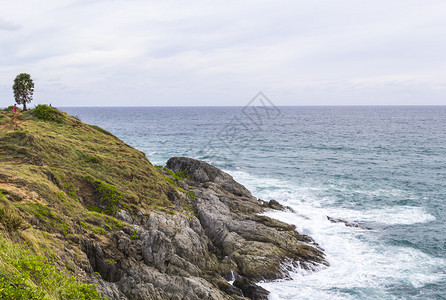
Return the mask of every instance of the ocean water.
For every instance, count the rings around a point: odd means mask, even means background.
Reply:
[[[267,215],[296,225],[298,231],[311,236],[324,248],[330,265],[315,272],[295,269],[293,279],[261,283],[271,294],[272,299],[446,299],[446,107],[270,107],[183,107],[97,108],[62,108],[87,123],[99,125],[146,154],[153,164],[164,164],[171,156],[186,156],[205,160],[226,171],[261,199],[274,199],[293,208],[296,213],[268,211]],[[328,216],[355,222],[366,228],[347,227],[341,223],[330,223]]]

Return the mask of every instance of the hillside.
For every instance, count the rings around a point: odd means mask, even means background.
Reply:
[[[143,153],[129,146],[108,132],[94,125],[88,125],[52,107],[40,104],[35,109],[15,114],[9,111],[0,111],[0,298],[8,299],[99,299],[101,294],[109,299],[243,299],[243,295],[255,299],[264,299],[268,293],[253,283],[265,279],[287,278],[288,271],[282,263],[287,262],[289,266],[300,264],[309,268],[325,262],[321,251],[311,238],[297,233],[292,226],[258,215],[268,207],[284,209],[256,198],[227,174],[203,162],[182,158],[171,159],[166,167],[153,166]],[[234,285],[229,284],[224,278],[234,273],[238,279]]]

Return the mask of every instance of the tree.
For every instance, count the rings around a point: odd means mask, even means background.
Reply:
[[[21,73],[15,78],[13,88],[15,100],[17,104],[23,104],[23,110],[26,111],[26,103],[32,102],[34,89],[34,84],[29,74],[25,73]]]

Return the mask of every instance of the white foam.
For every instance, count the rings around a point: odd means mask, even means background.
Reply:
[[[380,241],[377,232],[346,226],[342,223],[333,223],[328,220],[326,215],[367,224],[405,225],[435,221],[435,217],[426,212],[423,208],[411,206],[398,206],[378,209],[349,209],[336,207],[332,198],[320,198],[320,188],[298,183],[291,183],[272,178],[257,178],[245,172],[239,170],[230,173],[236,180],[243,184],[257,196],[267,200],[273,198],[294,209],[295,213],[288,211],[268,211],[266,215],[295,225],[298,232],[310,235],[325,251],[330,267],[311,273],[297,268],[291,277],[295,280],[261,283],[262,286],[270,291],[272,300],[281,299],[347,299],[370,298],[381,299],[394,297],[388,290],[388,286],[410,286],[417,288],[443,280],[445,275],[446,260],[432,257],[416,249],[408,247],[391,246]]]
[[[359,210],[337,209],[330,212],[332,216],[361,222],[378,223],[389,225],[398,225],[396,224],[406,225],[431,222],[437,220],[434,216],[426,212],[424,208],[411,206],[398,206],[394,207],[381,209]]]

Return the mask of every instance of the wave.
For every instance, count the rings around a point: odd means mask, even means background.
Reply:
[[[396,246],[380,238],[376,231],[347,227],[342,223],[331,223],[326,216],[335,217],[370,225],[377,224],[393,225],[400,224],[405,225],[435,221],[435,217],[426,212],[424,208],[412,206],[401,206],[361,209],[349,209],[334,206],[333,199],[319,199],[321,187],[316,187],[300,182],[291,182],[274,178],[261,178],[240,170],[228,171],[236,180],[243,184],[256,195],[266,200],[273,198],[290,207],[296,212],[269,210],[264,215],[295,225],[298,232],[312,236],[325,251],[330,267],[322,269],[317,272],[310,272],[298,268],[294,270],[291,281],[263,282],[262,286],[271,292],[271,299],[353,299],[390,298],[401,297],[404,293],[408,293],[407,298],[418,289],[428,285],[438,283],[445,279],[446,259],[432,257],[413,247]]]

